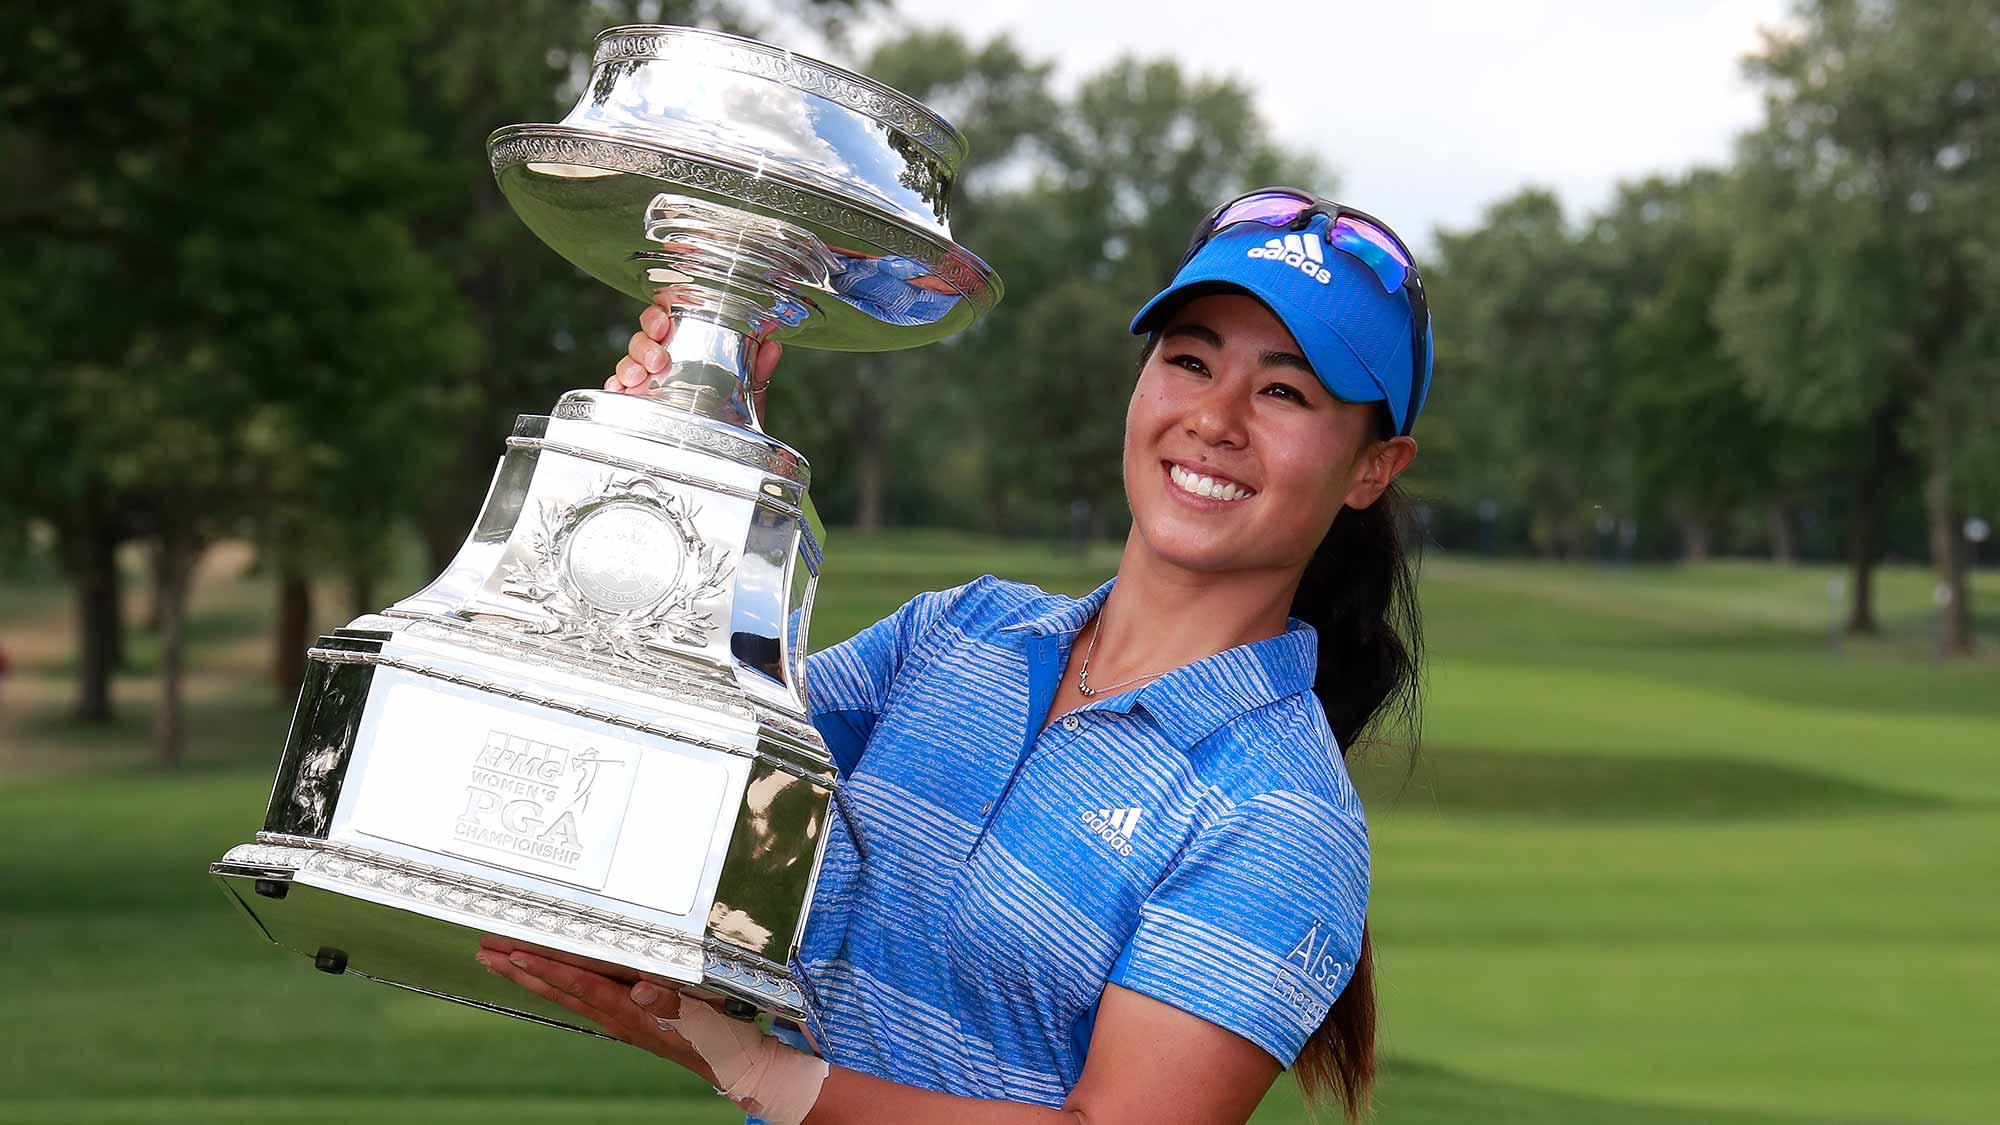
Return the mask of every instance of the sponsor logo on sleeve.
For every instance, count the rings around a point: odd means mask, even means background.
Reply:
[[[1314,983],[1330,991],[1337,987],[1351,966],[1334,958],[1337,933],[1316,919],[1308,932],[1288,954],[1286,961]]]
[[[1277,970],[1274,975],[1275,990],[1281,998],[1292,1007],[1303,1025],[1316,1025],[1324,1015],[1327,1005],[1326,995],[1337,989],[1352,967],[1334,957],[1335,930],[1316,920],[1286,958],[1286,966]],[[1308,988],[1308,981],[1317,988]]]

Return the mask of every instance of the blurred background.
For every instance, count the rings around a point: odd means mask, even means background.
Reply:
[[[42,1121],[737,1121],[698,1082],[638,1053],[323,974],[266,944],[206,880],[203,867],[258,824],[311,637],[427,582],[464,538],[513,418],[608,374],[639,309],[561,262],[517,221],[491,182],[482,142],[499,125],[558,119],[575,98],[594,32],[619,22],[687,22],[756,34],[854,67],[930,102],[971,138],[953,232],[1006,278],[1007,300],[977,329],[915,353],[787,355],[772,395],[770,428],[813,460],[817,506],[834,528],[813,636],[831,644],[922,591],[988,571],[1080,593],[1110,574],[1127,517],[1115,466],[1137,347],[1124,322],[1174,265],[1197,216],[1236,191],[1278,182],[1311,186],[1386,218],[1417,248],[1437,326],[1436,380],[1414,469],[1431,657],[1423,744],[1356,750],[1376,848],[1374,907],[1386,1062],[1379,1121],[1849,1123],[2000,1121],[2000,625],[2000,442],[2000,6],[1990,0],[1352,6],[823,0],[222,3],[215,0],[8,5],[0,18],[0,847],[0,972],[11,1028],[0,1051],[0,1119]],[[1286,1078],[1256,1120],[1308,1120]]]

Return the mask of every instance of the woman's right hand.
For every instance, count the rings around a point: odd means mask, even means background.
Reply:
[[[672,361],[669,350],[674,322],[663,307],[657,304],[648,307],[639,318],[640,331],[634,333],[629,342],[627,355],[618,361],[611,376],[605,382],[604,389],[611,392],[645,394],[651,377],[666,370]],[[753,346],[751,384],[755,410],[760,420],[765,414],[765,394],[773,371],[783,351],[782,345],[772,340],[761,340]]]

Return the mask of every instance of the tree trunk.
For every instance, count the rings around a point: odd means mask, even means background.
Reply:
[[[1901,412],[1895,404],[1886,404],[1876,410],[1868,425],[1869,456],[1855,478],[1854,509],[1849,530],[1848,547],[1850,608],[1847,633],[1873,635],[1880,631],[1874,615],[1872,582],[1873,572],[1881,547],[1884,479],[1897,472],[1898,434]]]
[[[117,555],[120,541],[114,538],[109,550],[111,558],[110,571],[112,578],[111,586],[100,609],[104,633],[103,642],[108,653],[107,668],[112,677],[129,669],[128,636],[129,628],[125,611],[125,596],[126,590],[123,573],[117,561]]]
[[[154,738],[161,765],[177,767],[184,757],[186,736],[183,704],[186,613],[192,575],[200,553],[200,543],[191,531],[170,527],[155,540],[152,562],[153,605],[159,628],[159,700],[155,715]]]
[[[857,480],[856,530],[865,534],[877,532],[882,528],[887,469],[881,410],[869,391],[866,397],[855,403],[855,453]]]
[[[85,721],[102,722],[112,719],[111,684],[122,654],[121,583],[116,561],[117,537],[108,528],[83,527],[71,529],[63,556],[68,560],[75,585],[79,658],[76,716]]]
[[[1939,621],[1939,654],[1946,657],[1970,655],[1976,647],[1966,553],[1963,537],[1964,512],[1957,502],[1949,468],[1944,465],[1942,451],[1933,451],[1936,459],[1926,479],[1925,495],[1932,561],[1937,578]]]
[[[297,698],[306,668],[306,651],[311,641],[312,599],[310,584],[303,573],[289,562],[280,564],[277,585],[278,602],[272,667],[274,686],[280,705],[288,704]]]
[[[349,573],[347,580],[349,599],[350,619],[377,612],[382,608],[374,593],[377,583],[376,574],[360,570],[354,570]]]
[[[1856,505],[1851,517],[1848,540],[1849,587],[1850,601],[1846,631],[1851,634],[1876,634],[1878,629],[1873,610],[1872,577],[1878,547],[1879,491],[1871,475],[1866,474],[1857,482],[1855,495]]]
[[[148,600],[145,606],[145,611],[139,622],[139,629],[147,634],[157,636],[161,627],[161,608],[156,597]]]
[[[1768,511],[1771,557],[1775,564],[1790,566],[1797,562],[1798,552],[1794,521],[1794,514],[1789,504],[1782,501],[1773,501]]]
[[[428,506],[419,529],[431,567],[430,574],[434,576],[443,574],[453,561],[465,541],[470,523],[454,527],[438,516],[434,506]]]
[[[1569,541],[1558,518],[1551,515],[1546,509],[1538,508],[1532,518],[1530,528],[1530,544],[1538,558],[1559,561],[1567,561]]]
[[[1706,520],[1690,516],[1681,518],[1680,524],[1684,547],[1685,561],[1692,563],[1700,563],[1709,561],[1712,551],[1712,536]]]
[[[870,441],[861,445],[857,451],[857,493],[856,530],[865,534],[879,532],[883,523],[883,496],[885,480],[885,461],[878,443]]]

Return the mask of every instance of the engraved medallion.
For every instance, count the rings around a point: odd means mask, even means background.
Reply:
[[[504,590],[542,608],[548,615],[530,630],[577,642],[588,652],[609,652],[646,665],[664,660],[661,650],[675,646],[703,647],[711,640],[717,619],[700,604],[723,592],[733,573],[729,553],[716,548],[698,532],[693,503],[648,475],[620,479],[600,478],[588,495],[569,505],[544,504],[541,527],[527,539],[532,561],[508,566]]]
[[[584,601],[601,610],[622,613],[645,609],[660,601],[678,582],[686,554],[681,536],[665,517],[639,503],[622,502],[604,505],[581,520],[569,538],[564,554],[566,572]]]

